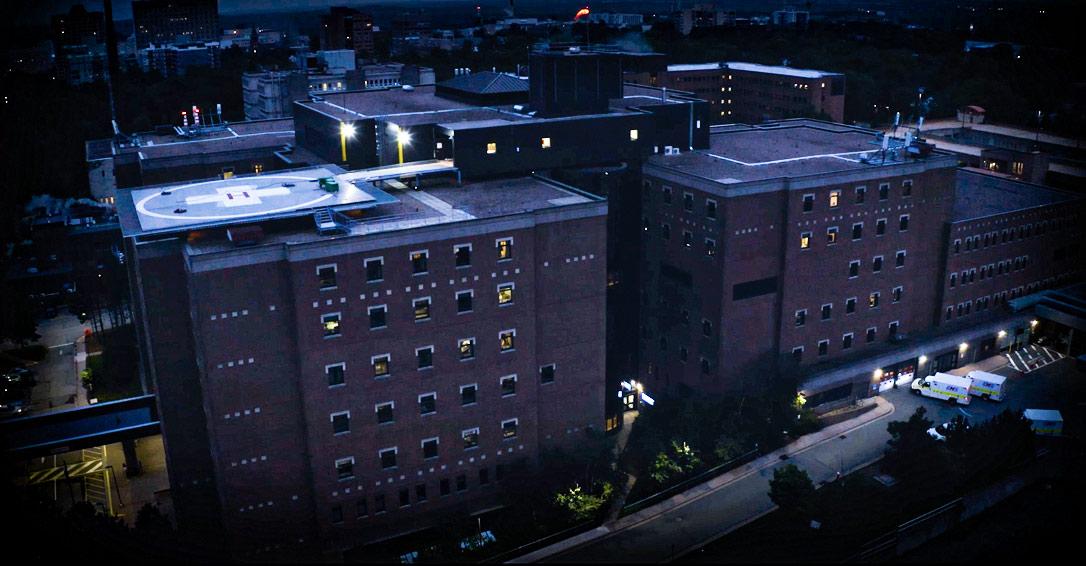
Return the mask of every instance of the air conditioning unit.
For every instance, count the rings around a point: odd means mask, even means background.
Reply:
[[[680,149],[679,147],[671,146],[665,146],[665,155],[679,155],[680,153]]]

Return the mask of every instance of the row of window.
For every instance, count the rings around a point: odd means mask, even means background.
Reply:
[[[704,199],[704,206],[705,218],[712,220],[718,219],[717,201],[712,199]],[[683,209],[687,212],[694,212],[695,201],[693,192],[683,191]],[[663,204],[671,205],[673,201],[673,192],[671,187],[664,185],[662,188],[662,194]],[[647,190],[651,188],[651,184],[646,182],[645,187]]]
[[[853,347],[855,340],[854,333],[851,332],[842,334],[841,343],[841,351],[849,350]],[[817,354],[819,357],[828,355],[830,339],[822,339],[817,344]],[[865,337],[866,343],[872,343],[876,341],[877,337],[877,327],[871,327],[866,330]],[[898,334],[900,327],[899,321],[893,321],[888,324],[888,336],[891,338]],[[797,362],[801,362],[805,350],[803,346],[798,346],[793,348],[792,353],[793,359]]]
[[[1016,258],[985,265],[979,268],[979,277],[982,281],[986,278],[990,278],[999,275],[1008,274],[1014,271],[1025,269],[1029,264],[1029,255],[1016,257]],[[959,273],[951,273],[949,277],[949,287],[952,288],[956,287],[959,281],[963,285],[975,282],[978,275],[978,268],[974,268],[961,271],[959,280]]]
[[[498,153],[498,146],[497,142],[487,142],[486,147],[486,154],[491,155]],[[540,137],[540,149],[550,149],[552,146],[552,142],[551,137]],[[639,140],[639,131],[636,129],[629,129],[629,140],[632,142]],[[519,152],[519,147],[515,150]]]
[[[857,259],[850,260],[848,270],[848,278],[850,279],[859,277],[861,268],[862,260]],[[873,257],[871,265],[872,273],[877,273],[881,272],[884,266],[884,256],[878,255]],[[907,253],[906,250],[898,250],[895,254],[895,269],[904,267]]]
[[[716,241],[712,238],[704,238],[704,252],[707,256],[711,257],[715,256],[717,252]],[[684,229],[682,243],[683,247],[688,248],[693,248],[693,232]],[[670,240],[670,234],[671,232],[669,223],[661,223],[661,238],[666,241]],[[649,229],[647,218],[645,221],[644,229],[647,233]]]
[[[831,226],[826,228],[826,245],[833,245],[839,242],[839,227],[835,226]],[[813,242],[813,232],[808,231],[800,233],[800,249],[809,249]],[[856,241],[862,239],[864,222],[859,222],[852,225],[851,236],[851,240]],[[881,236],[886,233],[887,218],[881,218],[876,220],[875,236]],[[908,230],[910,215],[904,214],[899,217],[899,232],[904,232]]]
[[[371,357],[371,369],[375,378],[388,378],[391,374],[391,354],[386,353]],[[325,365],[325,373],[329,387],[336,387],[345,385],[346,362]],[[419,371],[428,370],[433,367],[434,346],[430,345],[416,349],[416,366]],[[458,352],[460,361],[474,358],[474,337],[458,340]],[[552,383],[555,379],[556,369],[556,364],[547,364],[539,368],[540,384]]]
[[[328,290],[337,288],[337,263],[316,266],[316,272],[320,290]],[[364,259],[363,263],[367,282],[379,282],[384,280],[384,256]],[[423,275],[429,273],[429,250],[412,250],[408,255],[413,275]],[[472,266],[472,243],[467,243],[453,245],[453,252],[455,267],[460,268],[466,268]],[[513,247],[513,237],[503,237],[495,240],[495,249],[496,257],[499,262],[512,259]]]
[[[1008,301],[1039,290],[1053,287],[1063,282],[1068,278],[1067,273],[1059,276],[1049,278],[1012,289],[987,296],[946,307],[945,312],[945,320],[949,321],[954,318],[968,315],[974,312],[979,312],[1004,304]]]
[[[807,309],[800,309],[795,311],[794,316],[794,327],[802,327],[806,325],[808,317],[808,313]],[[819,312],[820,320],[827,321],[832,319],[833,303],[822,304]],[[867,304],[870,309],[878,308],[882,296],[880,292],[873,292],[868,295]],[[851,314],[856,311],[857,301],[857,297],[852,297],[845,300],[845,314]],[[891,294],[892,303],[897,303],[901,301],[903,296],[903,287],[899,286],[892,289]]]
[[[394,446],[377,450],[377,457],[382,470],[393,470],[398,468],[398,461],[399,447]],[[355,479],[354,469],[355,461],[354,456],[337,459],[335,463],[335,472],[339,480]],[[420,440],[420,448],[424,462],[439,458],[440,437],[433,437]],[[479,448],[480,434],[480,427],[472,427],[461,431],[460,444],[463,450],[473,450]],[[334,434],[347,434],[350,430],[350,412],[332,413],[331,418]],[[512,418],[501,421],[500,426],[500,433],[502,441],[515,439],[518,434],[518,418]]]
[[[454,486],[457,493],[462,493],[468,490],[468,479],[466,474],[459,474],[453,479],[446,477],[438,480],[439,495],[443,497],[451,495]],[[372,514],[379,515],[388,511],[388,502],[385,494],[374,494],[373,499]],[[355,502],[355,518],[364,518],[370,516],[371,510],[367,497],[362,497]],[[419,483],[414,486],[414,504],[425,503],[429,499],[428,487],[427,483]],[[400,508],[409,507],[412,503],[412,490],[408,487],[403,487],[398,490],[398,504]],[[336,504],[331,507],[331,523],[340,524],[344,522],[344,504]],[[490,467],[483,467],[478,469],[478,485],[482,487],[491,484]],[[495,474],[494,481],[502,481],[508,474],[507,465],[498,464],[495,468]],[[337,461],[337,474],[339,471],[339,461]],[[353,459],[343,459],[350,460],[353,467]]]
[[[712,364],[708,358],[704,357],[700,357],[699,360],[700,369],[702,374],[710,374],[712,370]],[[689,356],[689,349],[685,346],[680,346],[679,351],[679,361],[683,363],[688,362]],[[667,352],[669,344],[666,337],[661,337],[659,342],[660,352]]]
[[[837,209],[842,203],[842,190],[831,190],[827,196],[827,204],[830,209]],[[802,211],[805,213],[814,211],[816,196],[815,194],[804,194],[802,198]],[[866,194],[867,190],[866,186],[857,186],[854,190],[854,195],[853,200],[854,204],[864,204],[866,200]],[[889,200],[890,182],[879,183],[878,190],[878,201],[885,201]],[[913,180],[903,180],[901,187],[901,197],[912,197]]]
[[[415,322],[423,322],[432,320],[432,297],[428,296],[412,299],[412,317]],[[342,332],[341,324],[342,316],[341,312],[321,314],[321,321],[323,337],[330,338],[340,336]],[[367,308],[367,314],[369,318],[369,329],[374,330],[386,328],[388,321],[387,305],[375,305]],[[473,312],[474,302],[474,289],[455,292],[456,314],[465,314]],[[515,283],[500,283],[496,289],[498,307],[503,307],[513,305]]]
[[[964,241],[964,251],[968,252],[999,244],[1012,242],[1016,240],[1045,234],[1049,230],[1058,230],[1064,228],[1069,221],[1068,219],[1042,220],[1035,225],[1031,223],[1012,228],[989,232],[984,234],[967,237]],[[963,239],[955,239],[953,243],[954,253],[962,253]]]

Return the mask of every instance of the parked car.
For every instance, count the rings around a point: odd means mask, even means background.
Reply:
[[[968,429],[971,427],[964,420],[959,422],[955,421],[952,421],[941,424],[928,429],[927,434],[934,439],[941,442],[946,442],[948,433],[956,426],[960,426]]]

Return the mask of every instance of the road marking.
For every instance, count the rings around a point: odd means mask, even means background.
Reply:
[[[959,407],[958,410],[964,415],[968,417],[972,417],[973,415],[970,413]]]
[[[48,346],[49,349],[66,347],[75,345],[75,342],[71,342],[67,343]]]

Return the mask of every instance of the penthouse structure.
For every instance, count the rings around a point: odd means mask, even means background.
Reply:
[[[845,75],[815,70],[740,62],[720,62],[714,63],[668,65],[666,71],[631,73],[626,78],[632,82],[691,92],[709,103],[713,123],[750,123],[799,117],[817,117],[836,122],[844,122]]]

